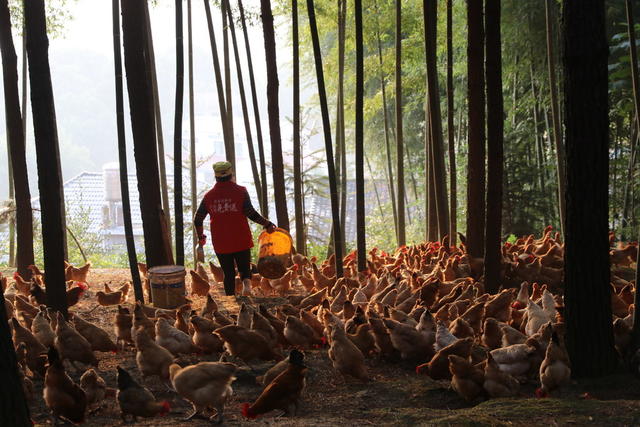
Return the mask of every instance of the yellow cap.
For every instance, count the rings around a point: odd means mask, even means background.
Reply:
[[[216,177],[224,177],[230,175],[231,175],[231,171],[232,167],[231,163],[227,161],[220,161],[222,162],[217,162],[213,164],[213,168]]]

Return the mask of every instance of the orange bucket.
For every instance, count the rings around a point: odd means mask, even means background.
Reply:
[[[259,246],[259,253],[257,267],[260,274],[264,277],[270,279],[280,279],[286,272],[288,267],[292,265],[291,256],[293,248],[293,242],[289,233],[285,230],[277,227],[274,232],[270,233],[263,231],[258,238]]]

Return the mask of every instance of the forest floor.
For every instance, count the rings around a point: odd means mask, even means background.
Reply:
[[[480,403],[468,404],[449,388],[449,381],[434,381],[425,376],[417,376],[414,371],[415,366],[404,363],[390,363],[371,358],[367,363],[373,380],[367,383],[344,379],[333,370],[326,350],[306,351],[306,363],[310,367],[306,389],[298,416],[293,418],[282,418],[276,411],[254,421],[246,421],[240,414],[240,403],[254,401],[263,389],[255,382],[255,374],[245,367],[240,368],[233,386],[234,396],[225,408],[224,425],[348,426],[355,425],[426,425],[433,424],[458,425],[640,425],[640,380],[627,374],[619,374],[596,380],[574,382],[556,393],[552,398],[538,399],[534,397],[535,385],[524,385],[518,398],[488,400]],[[113,334],[112,324],[117,308],[96,306],[93,292],[102,289],[104,283],[121,284],[129,277],[128,270],[110,269],[93,269],[89,276],[90,289],[86,296],[74,309],[85,318]],[[143,383],[160,399],[170,400],[172,408],[168,416],[149,419],[139,419],[137,426],[204,426],[212,424],[204,420],[181,421],[191,411],[191,406],[174,393],[170,392],[154,377]],[[97,353],[99,361],[99,373],[110,387],[116,387],[116,366],[120,365],[141,381],[135,362],[135,348],[117,354]],[[84,426],[110,426],[122,424],[116,400],[106,400],[103,409],[89,416]],[[35,426],[49,424],[48,412],[42,397],[42,380],[35,379],[35,397],[30,406]],[[214,289],[213,293],[222,311],[236,312],[238,308],[233,298],[223,296],[220,289]],[[203,360],[214,361],[212,356],[198,357],[182,357],[181,364],[196,363]],[[259,374],[271,367],[270,363],[253,366]],[[195,297],[193,306],[200,309],[204,299]],[[77,381],[82,372],[69,371],[70,375]]]

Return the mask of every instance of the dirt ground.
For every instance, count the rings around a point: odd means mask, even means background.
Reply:
[[[246,367],[240,368],[233,386],[234,396],[226,406],[224,425],[346,426],[357,425],[539,425],[640,425],[640,380],[627,374],[620,374],[595,381],[574,382],[548,399],[534,399],[535,384],[522,386],[520,398],[495,399],[471,405],[466,403],[450,389],[448,381],[436,381],[415,374],[414,365],[385,362],[374,358],[367,361],[373,381],[365,383],[354,380],[345,380],[333,370],[325,349],[306,352],[306,361],[310,368],[307,380],[307,387],[298,416],[291,418],[278,417],[277,411],[252,422],[243,419],[240,413],[240,404],[255,400],[262,388],[255,382],[255,374]],[[86,296],[73,310],[113,334],[112,323],[117,307],[96,307],[93,295],[105,283],[119,285],[128,278],[128,270],[92,270],[89,276],[90,289]],[[201,426],[212,425],[206,420],[182,421],[191,409],[190,405],[174,393],[170,392],[155,378],[144,383],[157,397],[171,401],[172,410],[167,416],[137,421],[139,426]],[[135,350],[131,348],[118,354],[96,353],[99,360],[99,373],[110,387],[116,387],[115,367],[120,364],[141,382],[140,376],[135,364]],[[110,426],[122,424],[117,403],[112,399],[105,401],[104,407],[95,414],[89,415],[84,426]],[[34,380],[36,395],[31,405],[32,417],[36,425],[49,424],[48,413],[42,397],[42,380]],[[232,314],[238,310],[233,298],[223,297],[219,288],[214,293],[220,306]],[[182,366],[204,360],[217,360],[212,356],[199,357],[193,356],[179,360]],[[266,371],[272,364],[267,363],[253,367],[259,373]],[[199,309],[204,299],[195,297],[193,306]],[[82,372],[69,371],[70,375],[77,381]]]

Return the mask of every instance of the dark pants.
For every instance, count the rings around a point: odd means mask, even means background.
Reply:
[[[226,254],[216,254],[218,258],[224,274],[224,287],[226,296],[230,296],[235,294],[235,287],[236,265],[242,280],[251,278],[250,263],[251,253],[249,248],[248,250]]]

